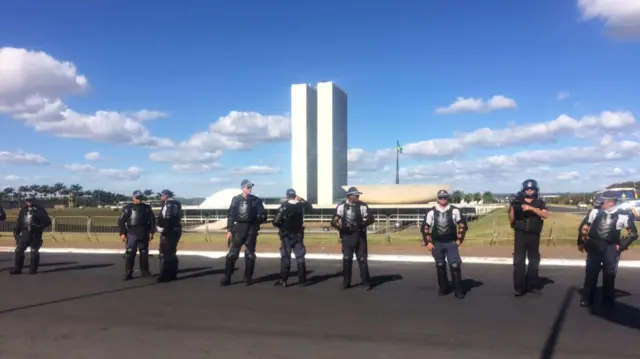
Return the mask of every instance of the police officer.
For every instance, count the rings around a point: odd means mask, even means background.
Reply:
[[[22,274],[22,270],[24,263],[26,247],[30,247],[30,265],[29,274],[36,274],[39,266],[40,256],[39,251],[43,244],[43,240],[42,236],[44,229],[51,225],[51,220],[46,210],[42,207],[36,204],[33,196],[28,196],[25,200],[25,206],[20,209],[14,231],[14,237],[16,241],[16,247],[14,253],[14,265],[9,274]]]
[[[159,234],[160,232],[159,255],[159,269],[158,282],[164,282],[177,279],[178,264],[177,247],[182,234],[182,210],[181,203],[173,197],[174,195],[172,191],[166,189],[159,193],[161,200],[164,202],[156,218]]]
[[[537,181],[529,179],[522,183],[520,196],[516,197],[510,206],[508,214],[509,220],[514,231],[514,254],[513,263],[514,267],[513,276],[513,280],[515,292],[515,296],[519,297],[528,292],[538,293],[540,289],[538,273],[539,269],[540,257],[539,247],[541,234],[543,227],[544,219],[548,218],[548,211],[545,202],[539,198],[539,187]],[[526,264],[526,257],[529,261],[528,268]]]
[[[582,241],[578,248],[582,252],[586,250],[587,254],[587,263],[582,297],[580,305],[584,307],[592,306],[596,287],[601,267],[603,272],[602,280],[603,305],[608,306],[613,306],[615,302],[615,281],[620,253],[628,248],[638,237],[638,232],[632,217],[616,208],[616,197],[605,191],[600,208],[595,208],[590,211],[585,218],[585,223],[581,225]],[[621,230],[627,228],[629,236],[622,240],[621,235]]]
[[[336,208],[336,212],[330,224],[339,231],[341,240],[343,257],[343,288],[348,288],[351,286],[352,272],[352,265],[354,253],[358,262],[362,283],[368,289],[372,289],[368,266],[368,258],[366,231],[368,226],[374,223],[374,218],[369,209],[367,204],[359,200],[359,197],[362,193],[358,191],[356,187],[350,187],[346,194],[346,200],[341,202]]]
[[[293,249],[295,255],[297,264],[299,284],[304,285],[306,282],[306,265],[305,261],[306,249],[304,243],[304,217],[305,211],[312,211],[312,205],[303,199],[298,197],[294,189],[288,189],[286,192],[286,198],[285,202],[281,204],[272,222],[273,225],[279,229],[279,234],[281,242],[281,269],[280,273],[281,277],[275,284],[286,287],[290,272],[291,262],[291,253]]]
[[[436,264],[436,270],[440,295],[445,295],[450,292],[447,271],[447,263],[449,264],[455,296],[460,299],[464,298],[465,294],[462,287],[461,268],[462,261],[459,252],[459,246],[462,245],[468,227],[465,219],[458,208],[449,204],[449,193],[445,190],[440,190],[437,194],[437,204],[426,213],[422,223],[421,230],[425,244],[432,253]]]
[[[255,269],[257,236],[260,228],[260,224],[267,222],[267,216],[263,203],[261,199],[251,194],[254,184],[246,178],[241,183],[241,187],[242,193],[233,197],[227,215],[227,233],[226,238],[229,244],[230,249],[226,257],[226,261],[224,275],[221,281],[222,286],[229,285],[240,250],[244,244],[245,248],[244,256],[245,258],[245,265],[244,280],[246,285],[250,285],[252,280],[253,274]]]
[[[132,193],[132,203],[126,205],[122,211],[119,220],[120,234],[122,241],[126,243],[125,264],[125,271],[124,280],[128,280],[132,279],[137,251],[139,250],[139,261],[141,276],[146,277],[152,276],[149,270],[149,243],[153,238],[156,231],[156,220],[150,205],[142,202],[143,195],[141,191],[137,190]]]
[[[1,205],[0,206],[0,222],[5,221],[7,217],[5,212]]]

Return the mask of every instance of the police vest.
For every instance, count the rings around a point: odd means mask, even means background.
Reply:
[[[457,227],[453,217],[453,211],[454,207],[450,205],[450,208],[443,212],[436,210],[436,206],[431,209],[433,216],[433,224],[431,232],[431,236],[434,240],[443,241],[449,241],[457,239]]]

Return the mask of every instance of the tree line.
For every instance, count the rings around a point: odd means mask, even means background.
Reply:
[[[70,207],[75,207],[88,204],[97,205],[113,205],[123,201],[129,201],[132,196],[123,194],[99,189],[93,190],[88,190],[79,184],[73,184],[68,186],[60,182],[53,185],[24,185],[16,188],[8,187],[0,191],[0,200],[20,201],[31,195],[40,200],[52,201],[61,204],[65,204]],[[156,192],[150,189],[146,189],[142,191],[147,200],[151,198],[155,199],[159,197]]]

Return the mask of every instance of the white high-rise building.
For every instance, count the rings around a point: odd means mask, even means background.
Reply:
[[[312,87],[306,84],[294,84],[291,88],[291,155],[292,187],[296,190],[297,194],[313,204],[317,203],[318,184],[317,147],[317,97],[316,90]]]
[[[331,205],[343,198],[344,191],[341,186],[347,185],[348,176],[347,159],[348,138],[347,127],[347,94],[332,82],[322,82],[317,84],[317,126],[318,196],[317,205]]]
[[[344,193],[342,186],[347,185],[347,150],[348,146],[347,119],[347,94],[332,82],[318,83],[317,90],[306,84],[293,84],[291,90],[291,156],[292,186],[300,196],[306,198],[309,202],[323,206],[332,205],[341,200]]]

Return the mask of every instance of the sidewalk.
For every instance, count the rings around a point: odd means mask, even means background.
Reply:
[[[425,246],[402,244],[393,244],[389,245],[377,244],[369,244],[368,251],[370,255],[413,256],[430,256]],[[480,245],[464,246],[459,249],[463,257],[482,257],[505,258],[512,259],[512,246],[496,246]],[[80,249],[94,249],[124,250],[124,243],[110,241],[106,242],[86,241],[58,242],[46,241],[43,247],[45,250],[51,248],[61,249],[65,248]],[[575,246],[550,247],[541,246],[540,250],[543,259],[564,259],[584,261],[586,254],[578,252]],[[226,243],[214,242],[184,242],[179,244],[178,251],[198,252],[202,251],[211,252],[224,252],[228,251]],[[341,255],[341,245],[337,244],[307,245],[307,253],[322,255]],[[257,254],[279,253],[279,246],[272,243],[258,243]],[[640,260],[640,247],[635,247],[623,253],[621,260]],[[0,247],[15,247],[15,242],[8,239],[0,239]],[[150,244],[151,249],[157,250],[158,243],[156,239]]]

